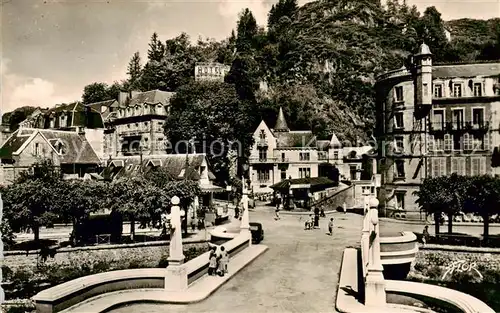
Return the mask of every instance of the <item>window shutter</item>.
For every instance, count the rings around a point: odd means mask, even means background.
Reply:
[[[479,172],[480,170],[480,175],[482,175],[486,174],[486,158],[482,157],[484,158],[479,159],[480,167]]]
[[[456,158],[452,158],[451,161],[451,173],[457,173],[458,175],[458,159]]]

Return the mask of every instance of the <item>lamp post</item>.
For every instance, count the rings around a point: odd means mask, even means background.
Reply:
[[[243,169],[244,171],[242,177],[242,201],[243,209],[241,221],[240,228],[242,232],[250,232],[249,218],[248,205],[248,193],[246,184],[245,180],[245,176],[248,169],[248,164],[244,163],[246,164],[243,164]]]
[[[379,229],[378,208],[379,202],[376,197],[372,197],[369,202],[370,210],[368,215],[370,224],[372,231],[370,235],[370,244],[369,259],[365,283],[365,305],[370,306],[385,306],[386,302],[385,283],[383,273],[383,267],[381,262],[380,249],[380,234]]]

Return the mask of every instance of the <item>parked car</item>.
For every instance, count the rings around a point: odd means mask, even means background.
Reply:
[[[264,231],[261,223],[254,222],[250,222],[250,229],[252,236],[252,242],[256,244],[260,243],[263,239],[264,241]]]

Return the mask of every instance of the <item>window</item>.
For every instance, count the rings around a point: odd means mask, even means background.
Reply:
[[[265,130],[261,130],[259,136],[261,140],[267,139],[266,138]]]
[[[474,142],[474,138],[471,138],[471,135],[467,133],[463,135],[463,144],[464,150],[470,151],[474,149],[475,145]]]
[[[311,173],[310,168],[299,168],[299,178],[307,178],[311,177]]]
[[[444,146],[445,139],[444,141],[444,137],[435,137],[434,140],[435,147],[435,151],[442,151],[446,148]]]
[[[433,158],[432,161],[432,177],[438,177],[446,175],[446,158],[444,157],[440,157],[442,158]]]
[[[328,155],[326,151],[318,151],[318,160],[327,160],[327,157]]]
[[[333,156],[334,160],[338,160],[339,158],[339,152],[337,151],[332,152],[335,154]]]
[[[490,150],[490,141],[489,134],[484,134],[486,135],[470,135],[471,146],[470,150],[477,151]]]
[[[269,181],[269,170],[261,169],[260,168],[257,172],[258,178],[259,181],[264,182]]]
[[[404,118],[403,112],[396,112],[394,116],[394,127],[400,129],[404,127],[403,120],[403,116]]]
[[[453,135],[453,150],[459,151],[462,150],[462,143],[463,137],[460,135]]]
[[[259,149],[259,160],[262,161],[266,161],[267,159],[267,150],[265,149]]]
[[[443,86],[440,84],[436,84],[438,85],[434,85],[434,97],[437,98],[442,98],[443,96]]]
[[[452,149],[452,138],[450,134],[445,134],[444,137],[444,150],[447,151],[453,150]]]
[[[459,175],[466,175],[465,160],[465,158],[455,157],[454,156],[451,160],[451,173],[455,173]]]
[[[424,96],[427,96],[428,94],[428,85],[427,83],[423,83],[423,92]]]
[[[402,136],[399,136],[395,137],[395,143],[396,147],[395,148],[395,152],[402,153],[404,150],[404,137]]]
[[[464,110],[462,109],[456,109],[451,112],[453,112],[452,116],[453,120],[453,122],[456,126],[457,129],[459,129],[463,128],[464,118]]]
[[[203,68],[202,67],[198,67],[198,75],[201,76],[203,75]]]
[[[405,192],[400,191],[396,191],[395,194],[397,206],[397,209],[402,210],[406,209],[405,208]]]
[[[357,180],[357,166],[355,165],[350,165],[350,179],[353,180]]]
[[[473,92],[475,97],[479,97],[482,96],[482,83],[474,83],[473,88]]]
[[[482,157],[482,158],[477,157],[479,158],[471,158],[471,175],[473,176],[482,175],[486,174],[486,158]]]
[[[428,151],[434,151],[435,147],[435,141],[434,136],[430,135],[429,135],[427,139],[427,147]]]
[[[287,175],[286,174],[286,170],[282,169],[281,172],[281,179],[284,180],[286,179]]]
[[[309,161],[310,159],[310,153],[308,152],[306,153],[299,153],[299,160],[302,161]]]
[[[35,143],[34,146],[34,154],[35,156],[39,156],[39,143]]]
[[[396,102],[400,102],[404,101],[403,96],[403,87],[401,86],[396,86],[395,89],[395,100]]]
[[[453,97],[461,97],[462,95],[462,85],[458,83],[454,83],[456,84],[453,84]]]
[[[476,128],[478,128],[483,125],[484,125],[484,108],[473,108],[472,111],[473,126]]]
[[[438,130],[442,130],[444,126],[445,118],[444,114],[444,110],[440,109],[439,110],[435,109],[437,110],[433,110],[433,128],[437,129]]]
[[[396,178],[400,179],[404,179],[405,177],[405,171],[404,160],[395,160]]]

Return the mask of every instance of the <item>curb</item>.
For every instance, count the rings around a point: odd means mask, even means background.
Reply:
[[[424,225],[428,225],[430,226],[435,224],[434,222],[418,221],[409,220],[397,219],[393,218],[381,217],[382,218],[378,218],[382,221],[388,221],[396,223],[407,224]],[[483,223],[461,222],[453,222],[453,226],[472,226],[483,227]],[[489,223],[489,227],[500,227],[500,223]],[[447,224],[446,222],[442,225],[446,226]]]
[[[310,211],[308,212],[302,212],[284,211],[280,211],[280,215],[308,215],[313,214],[315,213]],[[342,213],[335,210],[332,210],[328,211],[324,211],[325,215],[327,214]]]

